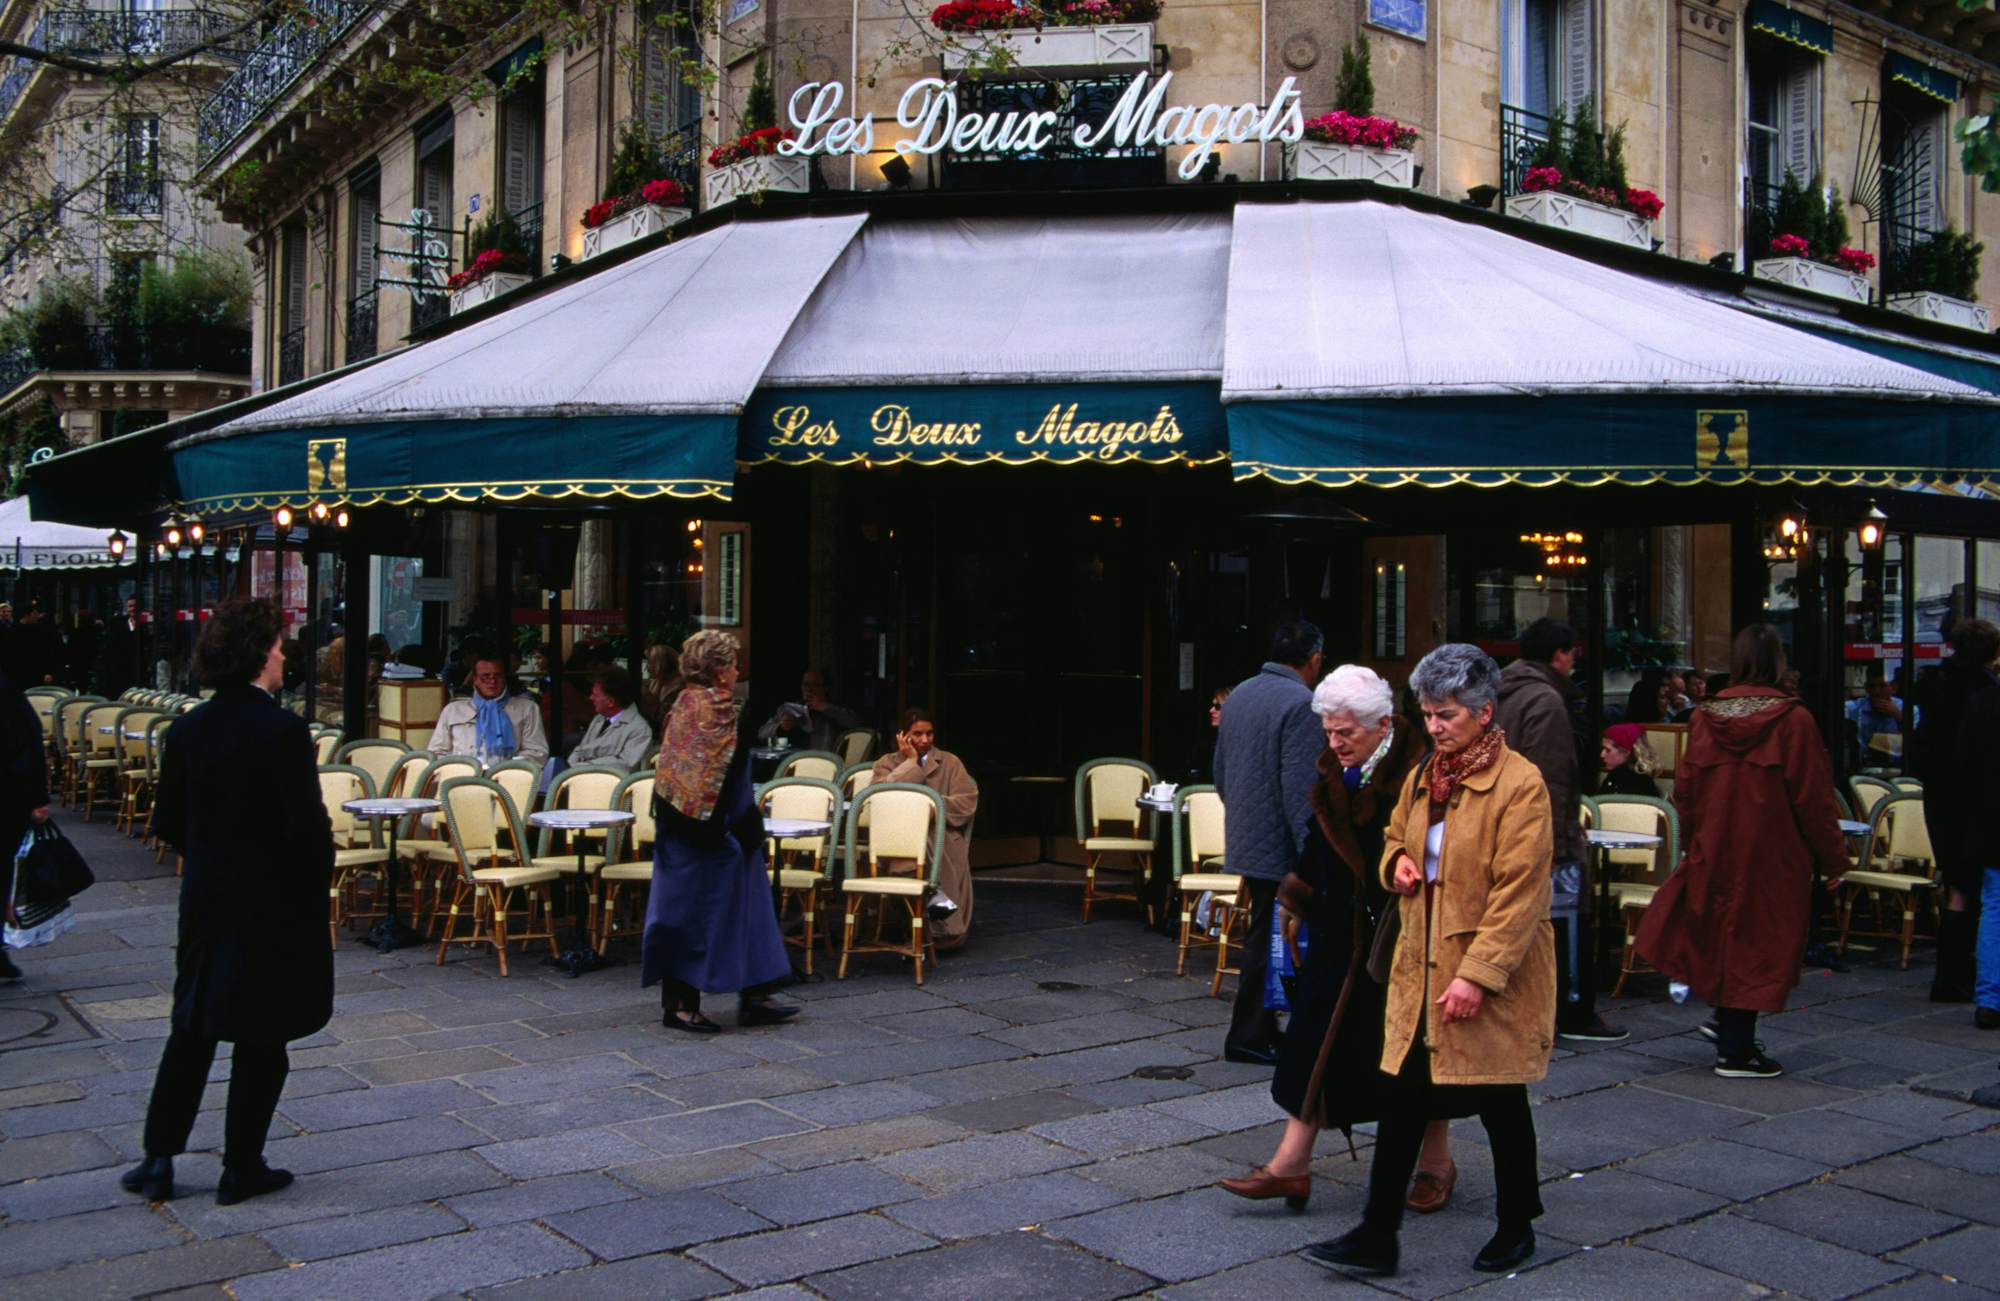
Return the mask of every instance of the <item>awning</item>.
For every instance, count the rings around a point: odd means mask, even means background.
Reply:
[[[865,218],[852,216],[733,223],[631,260],[171,446],[180,504],[199,511],[264,510],[319,500],[360,504],[584,497],[727,497],[732,487],[737,419],[792,320]]]
[[[135,553],[130,534],[125,534],[126,548],[123,558],[113,558],[109,548],[109,534],[101,529],[34,520],[27,496],[0,501],[0,569],[42,571],[106,567],[133,563]]]
[[[1909,56],[1892,51],[1886,55],[1886,73],[1892,81],[1909,86],[1923,94],[1948,105],[1955,104],[1960,97],[1960,86],[1957,78],[1950,73]]]
[[[1712,302],[1698,293],[1521,240],[1491,226],[1374,202],[1237,206],[1230,277],[1223,393],[1235,477],[1329,484],[1771,483],[1900,484],[1936,479],[2000,477],[2000,405],[1976,388]]]
[[[1778,0],[1753,0],[1748,16],[1749,25],[1752,30],[1824,55],[1833,54],[1833,29],[1830,23],[1800,13]]]

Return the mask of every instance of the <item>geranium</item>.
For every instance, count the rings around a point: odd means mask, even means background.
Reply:
[[[1415,129],[1390,118],[1354,115],[1340,110],[1334,111],[1307,121],[1304,125],[1304,138],[1318,142],[1381,149],[1407,149],[1412,147],[1420,137]]]
[[[1523,192],[1537,192],[1555,190],[1563,183],[1563,176],[1558,168],[1551,166],[1529,168],[1524,175],[1521,185]]]
[[[686,201],[686,192],[679,182],[670,178],[662,178],[647,182],[639,191],[641,202],[646,205],[665,207],[683,206]]]
[[[722,167],[754,157],[774,155],[781,143],[794,138],[794,133],[790,130],[773,126],[750,132],[733,141],[719,146],[708,155],[708,162],[711,167]]]
[[[475,284],[494,273],[527,273],[531,268],[525,255],[504,252],[490,247],[478,253],[467,267],[447,280],[446,289],[455,291]]]
[[[948,0],[931,11],[930,21],[938,30],[948,33],[967,33],[1043,27],[1088,26],[1155,21],[1160,13],[1159,0],[1052,0],[1046,6],[1030,2],[1014,3],[1010,0]]]
[[[1645,189],[1627,188],[1622,195],[1612,190],[1581,183],[1566,177],[1555,165],[1527,168],[1521,183],[1521,189],[1528,193],[1551,191],[1565,194],[1610,208],[1623,209],[1648,220],[1656,219],[1664,209],[1664,202],[1654,193]]]
[[[1782,257],[1808,257],[1810,253],[1810,244],[1806,238],[1793,234],[1784,234],[1771,239],[1770,250],[1774,255]]]
[[[1639,188],[1628,188],[1625,193],[1624,206],[1630,211],[1649,220],[1658,218],[1664,210],[1664,203],[1655,192]]]
[[[593,229],[642,206],[677,207],[686,205],[685,189],[672,178],[662,178],[647,182],[636,190],[608,196],[586,210],[581,222],[585,229]]]
[[[948,0],[932,11],[930,18],[933,25],[943,32],[970,32],[1000,30],[1036,25],[1037,14],[1006,0]]]
[[[1852,274],[1858,275],[1866,273],[1878,264],[1875,256],[1863,250],[1851,247],[1841,247],[1829,259],[1832,264]]]

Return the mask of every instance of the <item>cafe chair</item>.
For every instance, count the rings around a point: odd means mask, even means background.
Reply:
[[[558,775],[545,798],[543,809],[612,809],[621,784],[629,774],[629,770],[610,764],[584,764],[568,768]],[[577,840],[600,842],[595,859],[587,862],[590,879],[587,917],[596,911],[598,889],[595,874],[603,865],[608,848],[607,827],[560,832],[569,839],[568,860],[574,869]],[[537,856],[550,856],[556,832],[548,828],[538,828]],[[533,806],[516,798],[516,808],[524,813]],[[574,887],[573,873],[567,880]]]
[[[516,759],[503,762],[486,770],[483,775],[501,786],[513,802],[515,810],[524,820],[539,808],[542,768],[529,761]],[[503,847],[510,852],[518,852],[521,847],[508,841]],[[542,838],[546,839],[547,832],[542,832]]]
[[[1921,793],[1923,789],[1923,782],[1916,777],[1900,776],[1892,779],[1892,783],[1897,792],[1914,793]]]
[[[329,945],[337,944],[339,928],[361,915],[376,916],[386,911],[389,852],[377,844],[375,820],[359,818],[342,807],[345,802],[376,796],[376,787],[366,770],[354,765],[329,764],[318,767],[319,793],[333,832],[334,870],[329,886]],[[358,907],[359,885],[362,877],[372,878],[370,894],[373,907],[364,914]]]
[[[838,777],[844,765],[841,756],[832,752],[807,750],[793,753],[780,764],[774,779],[798,777],[831,782]]]
[[[1846,872],[1838,892],[1839,952],[1845,954],[1851,934],[1899,940],[1902,969],[1908,969],[1919,899],[1929,898],[1936,905],[1936,861],[1928,831],[1921,792],[1898,792],[1875,803],[1857,865]],[[1875,911],[1875,930],[1853,930],[1853,907],[1865,894]],[[1901,928],[1891,928],[1883,922],[1882,903],[1885,896],[1901,898]]]
[[[819,835],[796,837],[767,837],[768,860],[766,873],[774,873],[781,900],[796,900],[802,915],[802,933],[800,939],[785,941],[803,948],[807,976],[813,973],[813,945],[821,901],[830,883],[829,867],[835,856],[829,849],[839,843],[836,834],[843,824],[840,789],[831,782],[794,777],[776,779],[758,790],[758,801],[767,818],[791,818],[830,822],[834,830]],[[831,936],[826,945],[831,952]]]
[[[123,744],[117,729],[117,721],[130,707],[118,702],[98,702],[79,713],[78,734],[81,758],[78,768],[83,821],[89,822],[98,804],[98,792],[102,787],[104,803],[115,813],[118,803],[120,773],[124,767]],[[102,735],[99,729],[107,725],[114,729],[109,735]]]
[[[162,715],[148,707],[132,707],[123,711],[115,725],[118,729],[115,736],[123,761],[119,774],[120,791],[119,806],[114,825],[128,836],[137,833],[140,810],[149,804],[155,776],[151,763],[150,724]]]
[[[142,846],[154,849],[156,864],[162,860],[165,846],[155,832],[155,819],[161,760],[168,731],[179,717],[171,713],[163,713],[155,716],[146,727],[146,738],[149,797],[146,804],[146,820],[143,833]]]
[[[384,775],[378,779],[378,793],[384,798],[401,798],[410,795],[434,758],[427,750],[407,750],[392,761]]]
[[[1179,788],[1175,793],[1172,829],[1173,864],[1180,919],[1176,976],[1185,975],[1190,950],[1209,945],[1218,949],[1210,996],[1218,996],[1223,975],[1229,973],[1228,952],[1239,923],[1247,927],[1248,910],[1242,907],[1243,877],[1224,870],[1224,805],[1213,785],[1192,785]],[[1201,927],[1196,920],[1200,898],[1206,893],[1211,899],[1208,927]]]
[[[510,942],[546,941],[551,958],[559,955],[555,938],[555,915],[550,887],[573,862],[565,859],[538,859],[509,863],[499,847],[503,828],[517,846],[530,843],[514,805],[500,784],[482,777],[457,777],[445,783],[441,792],[455,867],[452,894],[435,961],[442,966],[450,944],[488,945],[494,950],[502,978],[508,975],[507,946]],[[539,916],[541,929],[510,930],[510,918],[519,911],[525,927],[534,927]],[[471,932],[459,935],[461,913],[467,914]]]
[[[946,810],[941,794],[920,784],[874,783],[857,796],[856,813],[867,811],[872,829],[866,853],[859,852],[851,839],[845,847],[840,889],[845,913],[838,978],[845,979],[854,953],[890,951],[913,961],[916,985],[923,985],[926,959],[936,963],[936,950],[928,929],[925,910],[938,885],[943,849]],[[910,930],[907,945],[881,938],[892,899],[907,911]],[[872,907],[873,933],[869,942],[856,943],[857,926]],[[911,864],[913,874],[890,871],[899,861]]]
[[[617,787],[612,807],[632,811],[635,821],[627,826],[614,828],[605,866],[600,869],[601,899],[593,927],[593,946],[600,954],[606,950],[611,940],[632,931],[643,933],[646,905],[653,873],[653,848],[657,833],[653,810],[654,773],[644,772],[626,776]],[[638,886],[637,924],[629,928],[621,924],[620,907],[627,886]]]
[[[1141,760],[1126,758],[1097,758],[1079,767],[1073,784],[1076,837],[1086,855],[1082,919],[1087,925],[1093,904],[1100,901],[1141,901],[1141,890],[1150,875],[1154,844],[1151,812],[1138,807],[1137,800],[1158,780],[1153,768]],[[1129,855],[1137,864],[1131,891],[1098,891],[1097,876],[1107,854]],[[1106,824],[1130,827],[1130,835],[1107,834]],[[1145,905],[1149,926],[1153,920],[1151,904]]]
[[[1858,820],[1872,820],[1876,806],[1882,800],[1897,794],[1895,786],[1890,782],[1879,777],[1857,774],[1848,778],[1849,789],[1853,797],[1853,808]]]
[[[359,767],[369,773],[377,792],[386,797],[390,790],[390,778],[398,762],[411,751],[409,747],[400,741],[377,738],[368,738],[349,742],[339,747],[332,759],[334,763]]]
[[[92,708],[105,703],[99,696],[77,695],[62,701],[56,713],[57,755],[63,786],[61,798],[65,805],[73,808],[82,782],[83,765],[89,756],[89,746],[81,737],[80,728],[83,715]]]
[[[56,763],[59,752],[57,737],[57,712],[62,701],[68,699],[71,693],[67,689],[54,687],[36,687],[23,692],[35,713],[42,728],[45,763],[52,766]]]
[[[317,763],[326,764],[334,762],[342,744],[342,735],[338,731],[328,728],[320,731],[312,737]]]
[[[1615,868],[1621,875],[1604,886],[1620,919],[1623,937],[1618,978],[1612,992],[1617,997],[1628,977],[1646,970],[1636,952],[1636,930],[1659,887],[1679,864],[1678,815],[1673,805],[1664,799],[1642,796],[1606,795],[1594,797],[1596,828],[1660,836],[1662,843],[1655,848],[1599,849],[1599,870],[1608,873]],[[1579,909],[1596,909],[1596,898],[1579,900]]]
[[[446,833],[448,826],[442,809],[431,815],[410,814],[399,823],[395,854],[406,866],[427,934],[434,934],[441,923],[446,889],[456,870],[456,860]],[[440,799],[443,786],[454,779],[482,776],[478,762],[463,756],[431,756],[427,750],[418,752],[428,762],[415,777],[405,779],[407,796]]]
[[[880,736],[872,729],[858,728],[845,731],[835,740],[834,749],[844,766],[848,768],[870,762],[875,755]]]

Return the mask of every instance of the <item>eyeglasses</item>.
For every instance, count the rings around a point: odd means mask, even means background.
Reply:
[[[488,673],[477,673],[473,675],[475,680],[484,681],[503,681],[506,674],[497,672],[490,672]]]

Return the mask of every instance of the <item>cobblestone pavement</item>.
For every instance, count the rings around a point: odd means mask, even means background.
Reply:
[[[1296,1249],[1352,1225],[1366,1171],[1336,1134],[1323,1139],[1310,1211],[1232,1200],[1211,1185],[1267,1156],[1279,1125],[1263,1071],[1218,1060],[1224,1007],[1197,977],[1175,978],[1172,946],[1114,911],[1080,927],[1074,889],[982,883],[976,944],[916,989],[906,968],[878,958],[848,980],[798,987],[806,1012],[790,1025],[697,1039],[664,1031],[632,965],[571,981],[524,961],[503,981],[490,958],[340,947],[337,1015],[324,1033],[300,1043],[267,1155],[301,1176],[294,1188],[229,1209],[213,1205],[223,1088],[211,1088],[173,1203],[148,1207],[118,1190],[115,1173],[133,1158],[169,1003],[176,882],[130,843],[100,828],[72,828],[100,876],[70,937],[21,958],[29,979],[0,992],[0,1282],[6,1297],[479,1298],[1061,1298],[1266,1296],[1325,1289],[1376,1292],[1304,1264]],[[1376,1286],[1401,1296],[1656,1297],[2000,1295],[2000,1113],[1967,1100],[1994,1080],[2000,1036],[1974,1031],[1967,1009],[1932,1007],[1923,964],[1905,974],[1888,963],[1806,976],[1791,1012],[1765,1020],[1760,1034],[1791,1072],[1780,1081],[1720,1081],[1692,1029],[1702,1011],[1668,1004],[1653,977],[1612,1011],[1634,1033],[1627,1044],[1560,1056],[1535,1094],[1548,1212],[1533,1265],[1504,1280],[1474,1273],[1468,1262],[1490,1229],[1490,1171],[1477,1122],[1455,1128],[1460,1191],[1450,1209],[1407,1226],[1402,1274]]]

